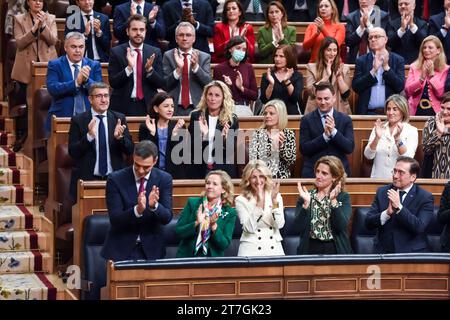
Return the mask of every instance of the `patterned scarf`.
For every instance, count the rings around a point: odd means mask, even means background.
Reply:
[[[212,206],[208,205],[207,197],[203,197],[202,206],[205,213],[206,211],[206,216],[203,222],[199,226],[198,234],[196,242],[195,255],[202,249],[203,256],[207,256],[208,250],[208,241],[211,234],[210,223],[210,217],[216,213],[221,214],[222,201],[219,197],[217,203]]]

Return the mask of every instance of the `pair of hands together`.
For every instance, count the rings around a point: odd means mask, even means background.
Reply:
[[[123,136],[123,135],[126,128],[126,125],[122,125],[121,121],[122,120],[118,119],[114,131],[114,138],[118,140],[124,137]],[[95,118],[94,118],[89,122],[88,127],[88,133],[91,138],[95,138],[96,137],[97,129],[96,131],[97,123]]]
[[[145,192],[145,191],[138,194],[137,205],[137,212],[141,215],[146,208],[148,203],[149,208],[155,208],[156,204],[159,200],[159,188],[154,185],[153,185],[152,189],[147,199]]]
[[[304,209],[308,208],[311,202],[311,195],[304,185],[303,187],[300,181],[299,183],[298,181],[297,186],[298,192],[300,197],[304,200],[303,207]],[[341,182],[340,182],[330,191],[329,196],[330,200],[333,205],[337,203],[337,197],[341,191]]]

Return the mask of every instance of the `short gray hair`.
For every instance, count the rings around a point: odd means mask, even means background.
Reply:
[[[98,89],[110,89],[109,85],[103,82],[94,82],[93,84],[89,86],[88,93],[90,95],[92,95],[95,90]]]
[[[73,38],[78,40],[81,39],[84,41],[86,40],[85,35],[81,33],[76,31],[71,31],[73,32],[69,32],[65,37],[65,41],[69,41],[68,40]]]
[[[175,30],[175,35],[177,35],[180,28],[185,27],[187,27],[191,29],[194,35],[196,31],[194,26],[189,22],[185,21],[179,23]]]
[[[146,159],[152,156],[155,160],[157,158],[158,154],[158,149],[157,147],[152,141],[148,140],[142,140],[135,145],[134,150],[134,155],[143,158],[141,159]]]

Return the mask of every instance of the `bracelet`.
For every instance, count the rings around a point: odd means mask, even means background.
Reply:
[[[287,87],[288,86],[292,84],[292,82],[290,81],[286,82],[285,80],[284,83]]]
[[[279,207],[279,203],[277,202],[273,202],[272,205],[272,209],[278,209]]]

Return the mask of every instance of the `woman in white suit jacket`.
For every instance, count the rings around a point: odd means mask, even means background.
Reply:
[[[243,227],[243,231],[238,252],[238,256],[261,256],[284,255],[284,251],[281,243],[282,237],[279,230],[283,227],[285,222],[284,215],[283,201],[279,191],[279,183],[275,183],[272,179],[272,175],[270,170],[262,160],[253,160],[248,163],[244,169],[241,185],[242,194],[236,198],[236,209],[241,223]]]

